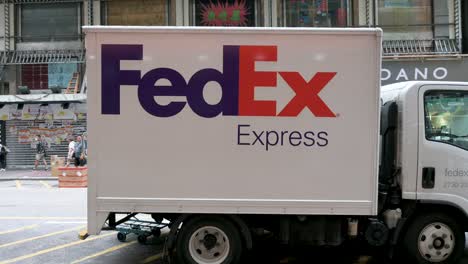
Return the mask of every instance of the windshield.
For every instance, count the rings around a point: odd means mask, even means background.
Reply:
[[[457,146],[462,148],[468,151],[468,92],[464,91],[430,91],[424,95],[425,118],[426,122],[425,124],[426,136],[428,140],[441,142]]]

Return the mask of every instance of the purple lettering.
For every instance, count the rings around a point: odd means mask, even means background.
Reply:
[[[140,78],[140,71],[136,70],[120,70],[120,60],[141,60],[143,56],[143,45],[131,45],[103,44],[101,47],[101,59],[102,63],[101,68],[102,73],[101,82],[102,91],[101,98],[101,108],[102,114],[116,115],[120,114],[120,85],[137,85]]]
[[[184,102],[171,102],[167,105],[160,105],[155,100],[155,96],[186,96],[186,84],[182,75],[173,69],[165,68],[158,68],[152,70],[145,74],[139,83],[138,92],[138,97],[141,105],[149,114],[160,117],[169,117],[178,114],[184,107],[186,103]],[[173,86],[155,86],[156,82],[161,79],[167,79]]]

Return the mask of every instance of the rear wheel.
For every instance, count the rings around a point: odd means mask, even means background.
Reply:
[[[236,264],[240,263],[242,251],[242,244],[239,232],[235,226],[228,220],[224,218],[216,216],[200,216],[192,219],[183,225],[178,235],[176,247],[177,252],[177,256],[180,262],[186,264]]]
[[[457,263],[463,255],[465,246],[465,234],[459,222],[451,217],[447,215],[439,213],[428,215],[417,216],[409,227],[405,237],[404,244],[408,258],[414,263],[425,264],[430,264],[437,263],[442,264]]]
[[[147,240],[147,236],[145,235],[139,235],[137,238],[137,239],[140,244],[146,244]]]
[[[120,232],[118,233],[117,234],[117,239],[121,242],[125,242],[126,240],[126,234],[125,234],[121,232]]]

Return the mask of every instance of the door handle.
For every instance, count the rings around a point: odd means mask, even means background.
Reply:
[[[433,167],[425,167],[423,168],[422,179],[422,187],[425,189],[433,189],[435,185],[435,168]]]

